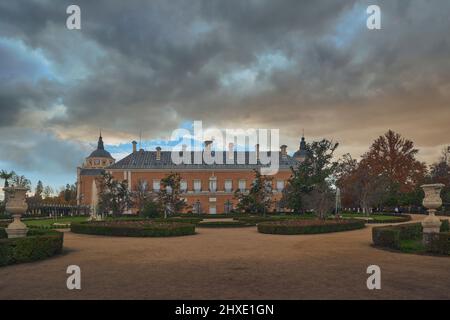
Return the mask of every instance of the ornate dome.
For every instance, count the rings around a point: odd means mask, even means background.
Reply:
[[[306,158],[307,154],[306,146],[306,142],[304,136],[302,136],[300,144],[299,150],[296,151],[293,155],[294,158],[298,160],[302,160]]]
[[[109,152],[104,149],[104,146],[101,134],[99,137],[97,149],[92,152],[89,156],[88,158],[106,158],[113,159],[113,158]]]

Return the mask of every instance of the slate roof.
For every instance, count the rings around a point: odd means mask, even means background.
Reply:
[[[187,151],[191,159],[191,164],[174,164],[171,157],[171,151],[161,151],[161,160],[156,160],[157,152],[155,151],[146,151],[140,150],[129,155],[107,168],[108,169],[205,169],[209,170],[214,169],[256,169],[262,167],[267,167],[270,165],[255,164],[251,164],[249,160],[250,157],[255,157],[255,152],[234,152],[234,164],[227,164],[227,152],[222,152],[223,160],[223,164],[215,164],[209,165],[203,161],[203,164],[194,164],[194,153],[201,157],[203,152],[199,151]],[[280,152],[275,152],[279,158],[279,169],[288,169],[299,162],[287,154],[284,158]],[[237,162],[238,157],[245,157],[245,165]],[[211,155],[215,155],[214,150]]]
[[[80,170],[80,175],[85,176],[96,176],[101,175],[106,171],[103,169],[98,169],[84,168]]]

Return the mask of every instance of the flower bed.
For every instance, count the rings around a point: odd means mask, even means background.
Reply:
[[[53,230],[44,231],[40,230],[29,230],[27,236],[23,238],[8,239],[4,229],[0,229],[0,266],[40,260],[53,256],[62,252],[63,246],[63,240],[64,234]]]
[[[346,231],[364,228],[366,222],[358,220],[306,220],[298,219],[294,220],[276,221],[259,223],[257,226],[260,233],[271,234],[293,235],[298,234],[314,234],[336,232]]]
[[[198,227],[211,228],[230,228],[249,227],[256,225],[254,224],[241,221],[211,221],[209,222],[204,222],[200,223],[197,225]]]
[[[172,222],[163,222],[147,220],[120,220],[116,221],[103,221],[89,222],[73,223],[71,226],[71,231],[75,233],[98,235],[113,236],[144,237],[166,237],[190,235],[195,234],[195,225],[186,223]]]
[[[422,246],[422,234],[423,228],[421,223],[414,223],[392,226],[376,227],[372,229],[372,238],[375,246],[397,250],[404,252],[419,253],[423,253],[427,252],[444,255],[450,255],[450,228],[448,220],[441,220],[442,224],[439,233],[434,240],[432,240],[428,247]]]

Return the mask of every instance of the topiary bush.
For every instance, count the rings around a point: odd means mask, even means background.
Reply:
[[[209,222],[204,222],[200,223],[197,225],[198,227],[211,228],[230,228],[249,227],[256,225],[254,224],[241,221],[211,221]]]
[[[0,228],[0,266],[40,260],[53,256],[62,252],[63,246],[63,240],[64,234],[53,230],[46,231],[36,230],[29,230],[27,236],[23,238],[8,239],[5,230]]]
[[[115,236],[140,237],[166,237],[190,235],[195,234],[195,225],[193,224],[173,222],[161,222],[149,220],[132,221],[128,220],[121,220],[117,221],[107,221],[87,222],[75,223],[71,225],[71,231],[76,233],[96,235]]]
[[[336,232],[346,231],[360,229],[365,227],[365,222],[360,220],[305,220],[299,219],[297,220],[290,220],[280,221],[264,222],[257,224],[258,232],[268,234],[294,235],[299,234],[314,234]]]

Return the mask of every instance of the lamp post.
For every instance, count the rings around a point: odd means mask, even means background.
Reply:
[[[423,200],[423,206],[428,209],[428,216],[422,221],[423,231],[423,243],[426,245],[430,243],[430,241],[440,232],[441,220],[435,216],[435,213],[438,208],[442,206],[442,200],[440,196],[441,190],[446,185],[440,184],[427,184],[420,187],[424,190],[425,196]]]
[[[26,192],[29,190],[26,188],[17,187],[11,186],[13,187],[6,187],[3,189],[8,195],[5,210],[13,215],[13,221],[6,229],[6,233],[8,234],[8,238],[17,238],[26,237],[28,229],[24,223],[20,220],[21,216],[25,213],[28,207],[26,200]]]

